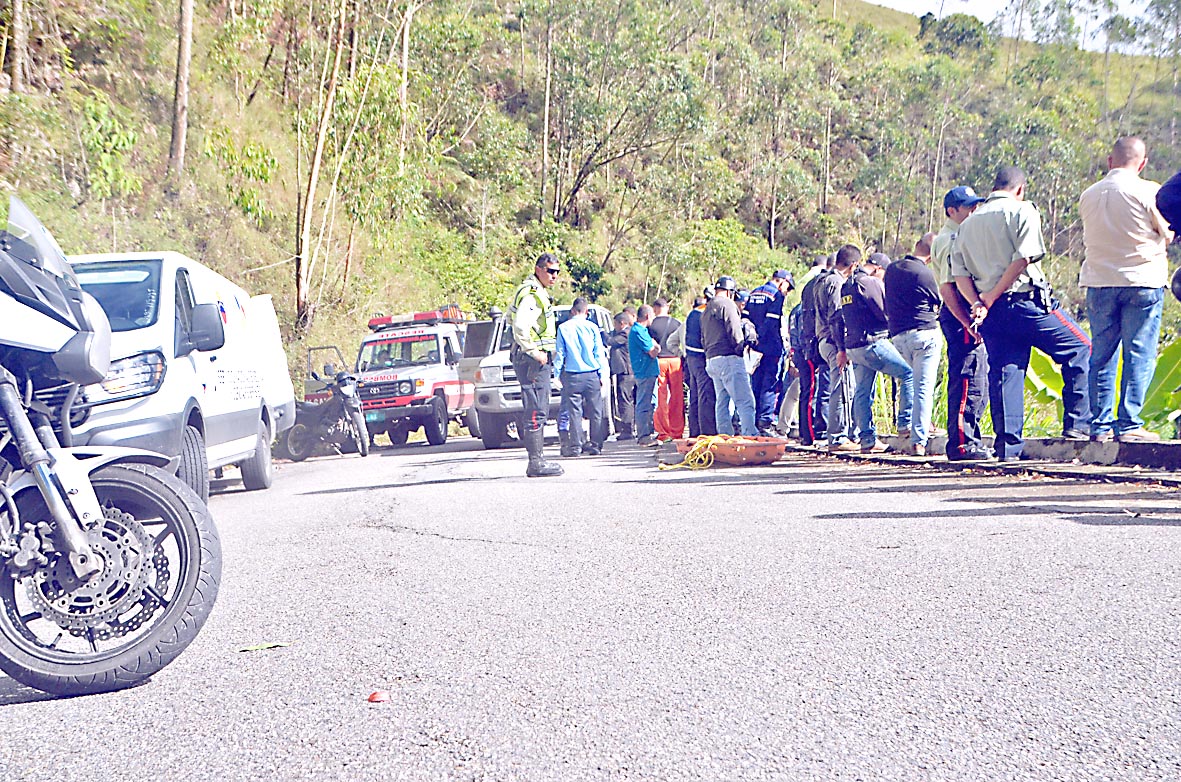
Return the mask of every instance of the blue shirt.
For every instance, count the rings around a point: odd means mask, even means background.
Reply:
[[[585,317],[571,317],[558,328],[554,361],[555,372],[581,373],[595,371],[606,375],[607,360],[606,350],[601,333],[597,326]]]
[[[646,326],[637,323],[632,326],[629,335],[629,354],[634,377],[638,379],[659,377],[659,364],[657,359],[648,353],[656,345]]]

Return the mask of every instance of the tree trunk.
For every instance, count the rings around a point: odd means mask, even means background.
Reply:
[[[540,181],[539,206],[539,219],[543,219],[546,212],[546,204],[545,195],[549,166],[549,141],[550,115],[552,95],[552,21],[549,8],[547,10],[545,32],[545,60],[543,117],[542,136],[542,161]]]
[[[11,7],[11,55],[10,64],[11,90],[15,93],[23,93],[26,88],[25,76],[27,68],[28,28],[28,23],[25,0],[12,0]]]
[[[408,72],[411,29],[414,14],[421,8],[421,4],[412,1],[407,4],[403,20],[401,60],[400,64],[401,74],[401,80],[399,86],[399,104],[401,115],[401,123],[399,139],[399,176],[404,177],[406,164],[406,154],[408,143],[409,111],[408,90],[409,76]]]
[[[312,315],[310,304],[309,283],[311,260],[307,255],[310,246],[316,194],[326,141],[334,106],[335,96],[345,46],[345,0],[340,0],[337,9],[337,22],[335,28],[335,48],[332,67],[326,86],[319,113],[317,132],[301,213],[300,227],[295,256],[296,288],[296,330],[303,333],[310,327]]]
[[[184,170],[187,135],[187,126],[189,91],[189,76],[193,30],[193,0],[180,0],[178,24],[178,44],[170,150],[169,157],[169,174],[178,184]]]

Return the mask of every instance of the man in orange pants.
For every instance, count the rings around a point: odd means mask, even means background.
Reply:
[[[654,317],[649,326],[649,331],[660,350],[658,358],[660,372],[657,387],[657,405],[654,417],[654,424],[657,437],[661,440],[679,439],[684,436],[685,423],[684,406],[684,380],[682,363],[683,345],[683,327],[680,321],[668,315],[668,301],[662,297],[653,302]]]

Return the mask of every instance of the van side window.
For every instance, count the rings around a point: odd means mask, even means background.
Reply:
[[[178,269],[176,277],[175,302],[176,336],[175,336],[178,354],[187,339],[192,327],[192,313],[195,306],[195,300],[187,271],[183,269]]]
[[[444,340],[445,363],[450,364],[455,364],[458,360],[451,337]]]

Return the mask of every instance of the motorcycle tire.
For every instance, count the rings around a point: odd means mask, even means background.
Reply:
[[[448,420],[446,402],[440,396],[433,396],[431,402],[431,411],[429,417],[425,418],[422,425],[428,442],[431,446],[445,445],[448,434]]]
[[[104,557],[107,567],[93,582],[62,594],[52,572],[43,571],[20,579],[0,578],[0,669],[24,685],[57,695],[76,695],[119,690],[143,682],[174,660],[200,632],[216,600],[221,574],[221,548],[218,533],[206,506],[189,487],[170,473],[146,465],[115,465],[104,466],[91,474],[91,482],[106,516],[103,528],[91,533],[91,540],[106,540],[97,547],[111,553],[127,550],[127,540],[151,541],[151,550],[144,555]],[[18,500],[23,519],[44,519],[50,516],[37,492],[24,492]],[[109,563],[130,561],[145,569],[136,574],[113,570]],[[71,630],[47,614],[51,611],[64,612],[65,622],[75,621],[82,625]],[[119,614],[98,621],[92,613],[109,599],[109,612]],[[33,602],[30,590],[53,589],[49,595],[40,592],[45,607]],[[114,644],[100,650],[98,642]]]
[[[370,439],[363,413],[355,410],[349,410],[349,415],[353,431],[358,453],[363,457],[368,456],[370,451]]]
[[[266,489],[273,484],[274,472],[269,441],[270,437],[270,430],[266,423],[260,420],[258,424],[258,432],[255,453],[251,458],[241,463],[240,467],[243,485],[246,490],[251,491]]]
[[[297,421],[287,432],[285,436],[285,448],[292,461],[298,462],[307,459],[313,452],[317,443],[317,439],[307,425]]]
[[[191,425],[187,425],[182,434],[182,447],[177,474],[180,479],[193,490],[203,502],[208,502],[210,486],[210,482],[207,453],[203,436],[201,431]]]

